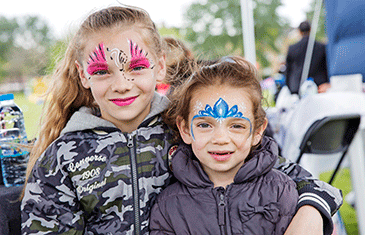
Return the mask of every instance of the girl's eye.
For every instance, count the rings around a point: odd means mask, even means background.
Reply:
[[[109,68],[107,64],[105,63],[91,63],[87,68],[87,70],[88,74],[93,75],[104,75],[108,73]]]
[[[147,67],[141,66],[137,66],[133,68],[130,69],[133,71],[140,71],[146,68]]]
[[[143,58],[139,59],[133,59],[130,64],[129,67],[130,70],[133,71],[140,71],[142,70],[150,67],[150,63],[148,59],[146,58]]]
[[[95,71],[92,75],[104,75],[108,74],[108,71],[106,70],[99,70]]]
[[[196,127],[204,128],[208,128],[211,126],[207,123],[200,123],[196,125],[198,126]]]
[[[232,128],[237,129],[246,129],[246,126],[244,125],[238,124],[234,124],[233,123]]]

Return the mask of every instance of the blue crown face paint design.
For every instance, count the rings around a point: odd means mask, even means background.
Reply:
[[[227,103],[224,99],[220,98],[219,99],[216,103],[215,103],[213,108],[208,104],[206,105],[205,110],[200,110],[197,115],[196,115],[192,118],[191,125],[191,130],[193,139],[195,140],[195,138],[193,132],[193,121],[195,118],[202,117],[212,117],[216,119],[218,121],[222,121],[222,120],[230,117],[235,118],[241,118],[246,120],[249,121],[250,125],[250,135],[252,130],[252,125],[250,119],[244,116],[243,116],[242,112],[238,112],[238,107],[239,106],[235,105],[229,109],[229,107]]]

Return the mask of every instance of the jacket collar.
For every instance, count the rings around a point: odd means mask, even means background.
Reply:
[[[213,187],[213,184],[202,168],[198,160],[194,155],[190,146],[183,143],[181,143],[178,148],[172,159],[172,170],[175,176],[181,183],[193,188],[198,187]],[[278,154],[278,147],[274,140],[269,137],[264,136],[262,141],[258,148],[251,152],[252,158],[241,167],[237,173],[234,179],[235,184],[243,183],[252,180],[257,177],[266,173],[271,170],[276,162]]]
[[[86,107],[82,107],[73,114],[63,130],[62,129],[61,135],[70,132],[81,131],[89,129],[105,128],[109,128],[116,129],[115,125],[108,121],[100,118],[100,113],[98,109],[94,109]],[[155,92],[153,99],[151,103],[151,110],[142,123],[144,125],[149,125],[145,123],[154,119],[152,118],[161,113],[168,107],[169,101],[166,97]]]

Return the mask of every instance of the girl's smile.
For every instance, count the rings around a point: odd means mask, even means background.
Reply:
[[[127,106],[133,103],[138,97],[139,96],[133,96],[135,97],[130,97],[122,99],[111,99],[112,102],[118,106]]]
[[[217,161],[222,161],[222,162],[227,160],[231,157],[234,152],[228,151],[215,151],[213,152],[208,152],[212,157],[214,159]]]

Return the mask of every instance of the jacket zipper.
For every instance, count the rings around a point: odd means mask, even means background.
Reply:
[[[137,168],[136,155],[134,145],[134,140],[133,136],[129,134],[128,137],[128,141],[127,146],[129,147],[130,151],[130,159],[131,163],[132,179],[133,195],[134,207],[134,211],[135,223],[134,234],[139,235],[140,233],[140,223],[139,214],[140,210],[139,203],[139,192],[138,187]]]
[[[226,204],[225,199],[225,193],[223,189],[221,190],[219,190],[219,196],[218,213],[218,221],[221,233],[223,235],[227,234],[226,230],[225,217]]]

